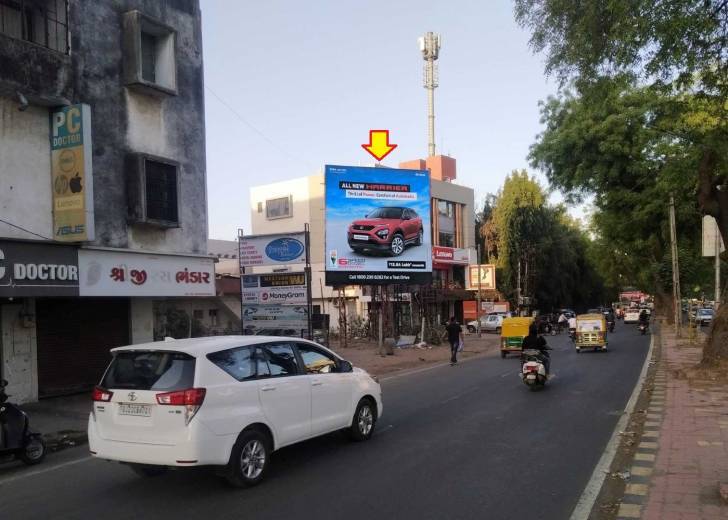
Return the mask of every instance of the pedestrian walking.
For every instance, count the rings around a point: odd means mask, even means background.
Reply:
[[[457,321],[455,316],[452,316],[446,328],[446,334],[451,350],[451,360],[450,362],[451,366],[457,364],[457,354],[463,342],[464,343],[462,327]]]

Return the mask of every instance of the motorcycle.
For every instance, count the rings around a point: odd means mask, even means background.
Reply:
[[[645,335],[647,332],[649,327],[648,324],[643,322],[639,324],[639,330],[641,334],[641,335]]]
[[[30,429],[28,416],[18,406],[8,402],[8,396],[4,390],[9,383],[5,380],[0,380],[0,462],[5,462],[16,458],[28,465],[34,465],[42,462],[46,454],[46,445],[40,433],[35,432]]]
[[[613,320],[607,322],[608,330],[609,333],[613,333],[615,328],[615,321]]]
[[[569,328],[569,338],[573,343],[576,339],[576,328]]]
[[[522,363],[521,376],[523,381],[531,390],[535,390],[544,386],[548,379],[541,352],[537,350],[524,350],[521,357]]]

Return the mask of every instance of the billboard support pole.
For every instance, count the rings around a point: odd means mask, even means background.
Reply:
[[[716,313],[720,305],[721,295],[720,286],[721,288],[720,275],[720,258],[721,240],[721,236],[716,222],[715,231],[715,289],[714,310]]]
[[[482,282],[481,271],[481,247],[480,242],[477,246],[478,277],[478,284],[477,305],[476,314],[477,326],[477,330],[478,338],[482,338],[481,323],[480,315],[481,313],[481,298],[482,300],[481,291]],[[470,273],[467,274],[470,276]]]
[[[307,317],[308,339],[313,340],[312,321],[312,312],[313,308],[312,299],[312,274],[310,256],[310,230],[309,225],[307,222],[304,227],[305,241],[305,254],[306,258],[305,271],[306,282],[307,304]]]
[[[240,317],[241,335],[245,334],[244,333],[244,314],[243,291],[243,277],[246,269],[242,265],[242,255],[240,254],[241,248],[241,242],[244,232],[242,228],[238,228],[238,250],[239,270],[240,292]]]

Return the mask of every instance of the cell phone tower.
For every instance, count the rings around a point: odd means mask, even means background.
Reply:
[[[432,32],[428,32],[423,37],[418,38],[419,47],[425,61],[423,77],[424,87],[427,91],[428,117],[428,152],[429,156],[435,156],[434,101],[434,89],[438,87],[438,72],[436,62],[439,56],[439,52],[441,45],[441,36]]]

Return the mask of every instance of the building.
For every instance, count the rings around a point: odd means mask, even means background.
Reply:
[[[462,318],[462,301],[473,298],[472,293],[465,289],[465,270],[468,263],[475,263],[474,208],[474,189],[456,184],[456,160],[446,156],[435,156],[428,159],[400,163],[401,168],[430,170],[431,174],[433,260],[433,285],[420,291],[427,304],[431,306],[433,318],[441,321],[454,314]],[[310,227],[313,305],[315,313],[322,312],[331,316],[331,327],[336,329],[339,315],[345,305],[347,315],[365,317],[372,296],[366,287],[345,287],[341,291],[325,285],[324,202],[324,175],[320,174],[253,187],[250,192],[251,228],[246,234],[266,234],[302,231],[307,223]],[[406,294],[398,302],[408,304]]]
[[[207,226],[203,73],[200,11],[198,0],[18,0],[0,3],[0,333],[0,368],[15,398],[24,401],[82,390],[98,381],[109,359],[108,349],[121,344],[145,342],[166,334],[176,315],[176,303],[188,298],[215,296],[214,260],[207,255]]]

